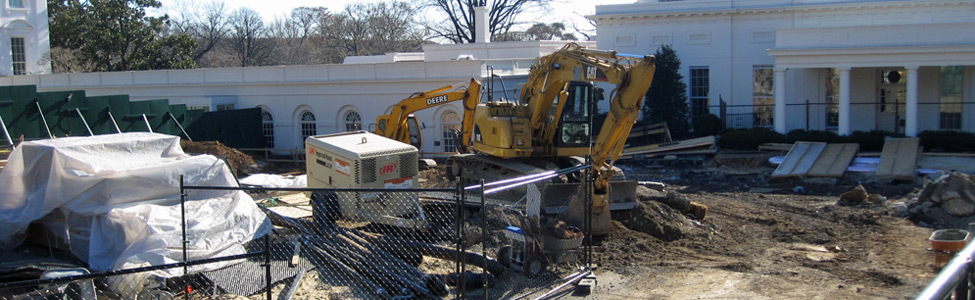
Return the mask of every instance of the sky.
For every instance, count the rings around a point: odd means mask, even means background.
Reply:
[[[583,16],[594,14],[596,5],[633,3],[638,0],[552,0],[550,12],[532,12],[533,17],[525,18],[529,20],[535,20],[546,23],[563,22],[569,28],[591,29],[592,27]],[[305,6],[323,6],[333,12],[342,11],[347,4],[354,3],[367,3],[380,2],[376,0],[236,0],[223,0],[228,11],[232,11],[242,7],[248,7],[260,13],[265,22],[269,22],[275,18],[287,15],[294,8]],[[172,12],[176,7],[190,3],[198,3],[208,1],[192,0],[159,0],[163,5],[164,12],[169,11],[169,15],[176,15]]]

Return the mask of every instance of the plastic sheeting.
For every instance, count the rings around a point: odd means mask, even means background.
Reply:
[[[98,271],[156,265],[183,261],[179,176],[184,175],[184,184],[192,186],[237,186],[235,179],[223,161],[210,155],[190,156],[182,152],[177,136],[140,132],[25,142],[12,152],[7,165],[0,174],[0,224],[0,248],[11,249],[23,243],[29,225],[33,222],[39,223],[66,243],[72,253],[89,264],[90,268]],[[188,260],[193,260],[246,253],[242,244],[270,232],[270,222],[245,192],[237,191],[187,190],[186,216]],[[180,275],[171,270],[158,275],[166,277]]]
[[[240,180],[240,184],[247,185],[271,188],[303,188],[307,187],[307,175],[290,176],[271,174],[253,174]]]

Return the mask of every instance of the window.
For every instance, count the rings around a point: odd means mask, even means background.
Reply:
[[[826,92],[825,97],[826,109],[825,113],[826,125],[827,128],[834,128],[838,127],[838,115],[839,109],[838,105],[839,95],[839,69],[830,68],[826,70],[826,75],[825,88]]]
[[[304,147],[304,142],[307,137],[317,135],[317,128],[315,115],[309,111],[303,111],[300,116],[301,122],[301,143]]]
[[[695,116],[709,113],[709,68],[705,66],[706,67],[690,67],[690,90],[691,110],[692,116]]]
[[[234,110],[235,105],[231,103],[232,104],[220,104],[216,105],[216,109],[217,111],[221,111]]]
[[[754,121],[753,125],[756,127],[771,127],[773,124],[774,109],[773,78],[773,71],[771,65],[755,65],[753,68],[753,93]]]
[[[352,111],[346,113],[344,120],[345,120],[345,131],[353,131],[361,129],[361,117],[358,112]]]
[[[941,68],[939,95],[940,109],[939,107],[940,129],[951,130],[960,130],[962,121],[962,97],[963,75],[963,67],[959,66],[947,66]]]
[[[11,51],[12,63],[13,75],[26,75],[26,64],[25,47],[24,38],[16,37],[11,39]]]
[[[8,0],[8,7],[13,8],[24,8],[24,5],[23,0]]]
[[[455,141],[455,134],[461,130],[461,119],[457,113],[452,111],[443,112],[441,119],[443,130],[443,142],[444,152],[457,152],[456,146],[459,141]]]
[[[274,131],[273,118],[270,112],[266,110],[262,110],[262,124],[263,134],[265,138],[266,142],[266,148],[274,148]]]

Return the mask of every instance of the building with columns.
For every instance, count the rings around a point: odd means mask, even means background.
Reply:
[[[51,74],[50,45],[48,35],[48,19],[47,2],[43,0],[0,0],[0,77],[31,74]]]
[[[913,136],[925,130],[946,130],[975,131],[975,0],[683,0],[641,0],[631,4],[597,6],[595,15],[589,17],[597,22],[598,48],[631,53],[651,53],[663,45],[670,45],[679,56],[693,114],[710,113],[723,117],[729,128],[768,127],[782,133],[797,129],[830,130],[845,135],[855,131],[883,130]]]

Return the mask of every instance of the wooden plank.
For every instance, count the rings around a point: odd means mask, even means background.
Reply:
[[[854,158],[859,148],[859,144],[853,143],[846,143],[842,144],[828,144],[807,174],[807,176],[816,177],[832,177],[837,178],[841,177]]]
[[[656,153],[672,151],[683,149],[702,147],[706,146],[709,147],[713,147],[716,143],[716,139],[714,135],[686,140],[683,140],[675,142],[651,145],[637,147],[625,149],[621,155],[626,156],[630,156],[640,154]]]
[[[817,142],[796,142],[793,147],[786,156],[783,161],[772,174],[772,178],[779,178],[805,176],[811,167],[825,147],[827,143]]]
[[[794,144],[788,143],[764,143],[766,144],[759,145],[758,148],[759,151],[789,151],[793,145]]]
[[[920,153],[919,138],[895,138],[886,140],[881,155],[881,156],[875,176],[879,179],[910,180],[914,178],[914,174],[916,169],[917,159]]]

